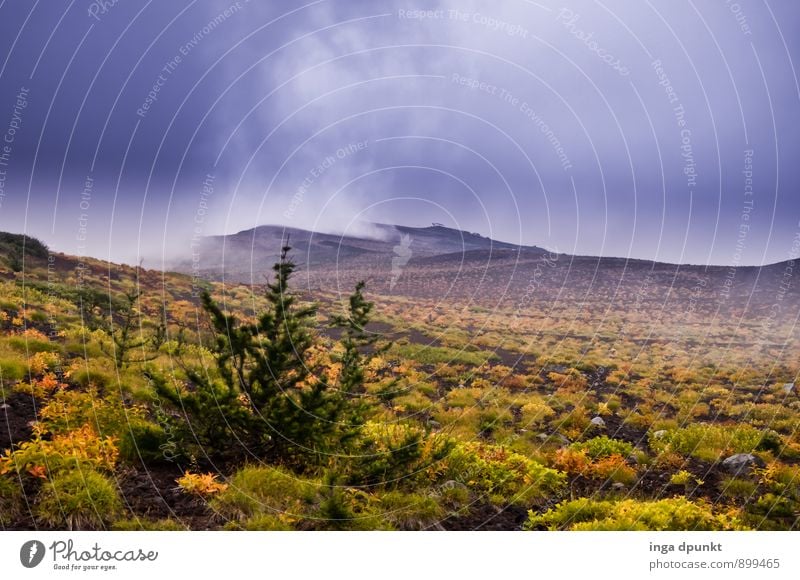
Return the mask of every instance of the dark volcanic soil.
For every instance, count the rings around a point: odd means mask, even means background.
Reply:
[[[0,398],[0,450],[4,450],[15,444],[28,440],[32,433],[32,428],[30,423],[36,419],[36,412],[34,400],[31,396],[19,393],[13,393],[6,389],[4,397]]]
[[[175,480],[184,474],[175,464],[162,464],[137,469],[128,469],[119,476],[118,483],[123,497],[123,501],[137,517],[151,520],[174,519],[192,530],[205,530],[218,528],[220,522],[216,521],[215,515],[203,501],[180,491]]]

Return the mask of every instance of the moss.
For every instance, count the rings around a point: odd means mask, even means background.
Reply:
[[[70,530],[80,530],[103,529],[121,512],[122,506],[116,487],[111,480],[96,471],[85,469],[66,472],[54,477],[42,486],[36,509],[37,518],[48,526],[62,527],[66,526]]]
[[[663,531],[706,530],[729,530],[744,529],[736,515],[718,513],[714,513],[711,506],[704,502],[693,502],[683,497],[677,497],[655,501],[641,501],[630,499],[619,501],[598,501],[587,498],[560,503],[554,508],[541,515],[530,512],[525,528],[530,529],[609,531],[638,530]]]
[[[0,359],[0,379],[6,384],[24,379],[27,375],[28,367],[24,362],[16,359]]]
[[[8,344],[13,348],[19,352],[32,355],[41,352],[59,352],[61,349],[60,345],[46,340],[32,338],[15,336],[8,339]]]
[[[634,448],[630,443],[603,435],[604,436],[595,437],[583,442],[579,442],[572,444],[573,448],[579,450],[585,450],[587,455],[593,459],[608,457],[616,454],[625,457],[632,455]]]
[[[185,531],[189,528],[177,521],[172,519],[151,520],[135,518],[117,520],[112,526],[113,531]]]

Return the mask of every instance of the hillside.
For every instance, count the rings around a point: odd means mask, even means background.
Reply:
[[[378,529],[798,529],[800,518],[800,401],[794,382],[798,369],[797,293],[783,283],[787,264],[735,271],[730,298],[719,299],[727,270],[551,254],[540,249],[512,247],[445,228],[397,229],[397,239],[349,239],[341,269],[301,256],[335,256],[340,239],[293,231],[290,239],[300,266],[285,285],[200,281],[187,274],[153,271],[52,252],[29,238],[0,234],[0,522],[2,529],[238,529],[261,530]],[[360,266],[388,259],[388,280],[368,270],[366,292],[354,291]],[[280,243],[281,233],[271,228],[257,231],[260,244]],[[244,232],[234,244],[253,244],[253,233]],[[305,285],[310,278],[331,285],[320,288]]]
[[[759,267],[677,265],[620,258],[577,256],[549,252],[537,247],[513,245],[438,225],[424,228],[371,224],[372,237],[346,237],[268,225],[232,235],[205,238],[197,256],[198,274],[205,279],[261,284],[277,256],[277,249],[288,236],[301,271],[296,282],[308,291],[322,293],[349,288],[363,278],[373,294],[447,303],[470,303],[484,308],[514,310],[524,315],[537,311],[585,310],[600,318],[622,317],[634,313],[646,313],[648,319],[701,324],[721,319],[740,321],[749,328],[761,325],[766,342],[790,336],[794,321],[800,314],[800,288],[791,282],[794,263],[790,261]],[[192,272],[189,259],[176,267],[179,271]]]

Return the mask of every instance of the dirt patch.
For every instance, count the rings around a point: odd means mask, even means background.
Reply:
[[[508,506],[502,509],[488,504],[474,505],[467,515],[449,518],[441,522],[442,527],[447,531],[520,531],[527,517],[527,510],[519,506]]]
[[[162,464],[139,469],[127,468],[118,477],[118,483],[124,503],[134,515],[140,518],[149,520],[174,519],[193,530],[219,529],[219,523],[214,513],[205,502],[181,491],[175,481],[184,474],[175,464]]]
[[[4,390],[5,398],[0,394],[0,451],[4,450],[29,439],[32,433],[31,422],[36,420],[36,408],[34,399],[29,395],[11,392]]]

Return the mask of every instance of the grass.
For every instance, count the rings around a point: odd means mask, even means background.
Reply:
[[[437,347],[414,344],[394,344],[390,350],[389,354],[402,359],[410,359],[426,365],[433,365],[442,363],[449,364],[463,364],[473,366],[480,366],[491,360],[497,360],[497,356],[487,351],[481,351],[473,352],[446,347]]]
[[[585,498],[562,503],[541,515],[531,512],[526,525],[526,529],[539,529],[583,531],[626,531],[730,530],[743,529],[743,525],[737,519],[726,514],[714,513],[711,506],[704,502],[693,502],[683,497],[678,497],[654,501],[641,501],[630,499],[619,501],[601,501]]]

